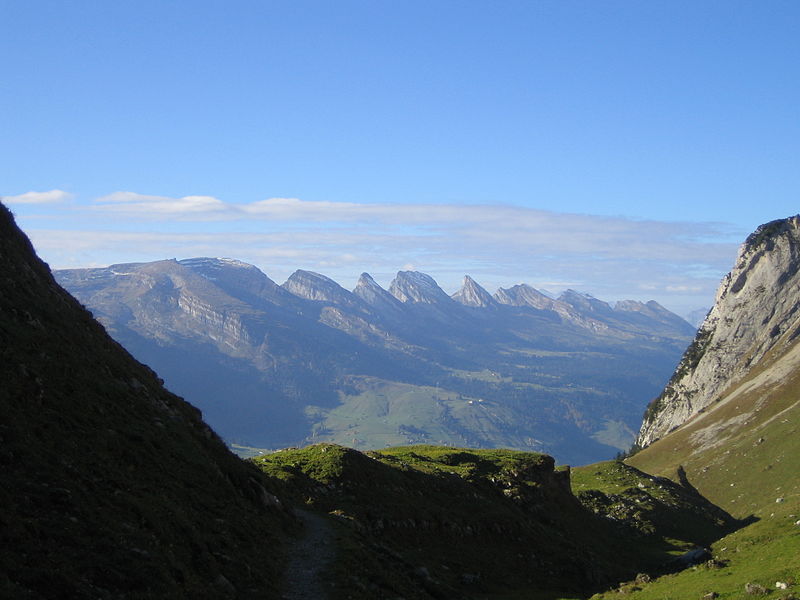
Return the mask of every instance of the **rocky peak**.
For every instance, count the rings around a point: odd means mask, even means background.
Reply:
[[[384,294],[388,294],[372,277],[369,273],[363,272],[360,276],[355,288],[353,289],[353,293],[365,299],[372,298]]]
[[[658,335],[673,331],[683,332],[686,336],[691,337],[696,332],[696,328],[681,317],[670,311],[655,301],[642,302],[633,300],[623,300],[616,302],[613,308],[615,317],[626,323],[648,327],[653,333]]]
[[[615,313],[619,313],[633,315],[640,315],[658,321],[670,321],[676,323],[684,323],[685,320],[667,309],[654,300],[644,302],[633,300],[620,300],[613,305],[613,309]]]
[[[372,307],[381,310],[388,309],[394,311],[400,310],[402,306],[400,302],[391,294],[374,281],[374,279],[367,273],[362,273],[352,293]]]
[[[665,390],[649,405],[637,442],[641,446],[646,446],[678,427],[721,397],[727,388],[744,378],[769,351],[783,352],[794,344],[800,331],[800,215],[760,226],[741,246],[733,270],[723,278],[717,292],[715,303],[683,357]]]
[[[615,303],[613,307],[615,311],[638,312],[645,312],[648,307],[644,302],[633,300],[620,300]]]
[[[249,301],[256,297],[281,305],[291,304],[295,297],[277,284],[254,265],[234,259],[226,258],[213,258],[201,257],[179,260],[178,264],[212,282],[227,293],[236,298]]]
[[[559,296],[558,301],[564,303],[568,304],[581,313],[594,315],[605,314],[610,314],[612,310],[609,304],[594,297],[589,294],[578,292],[569,288]]]
[[[350,306],[357,304],[358,300],[352,293],[346,290],[333,280],[318,273],[302,270],[296,270],[287,280],[282,287],[296,296],[309,300],[327,302],[339,305]]]
[[[433,278],[426,274],[415,271],[400,271],[390,285],[389,292],[396,298],[402,302],[409,303],[435,304],[452,302],[452,300],[438,285]]]
[[[519,284],[507,289],[500,288],[493,297],[501,304],[516,306],[528,306],[534,308],[546,310],[553,309],[554,301],[550,298],[529,285],[525,284]]]
[[[456,301],[467,306],[484,308],[496,305],[497,303],[491,295],[468,275],[465,275],[461,289],[452,295],[451,298]]]

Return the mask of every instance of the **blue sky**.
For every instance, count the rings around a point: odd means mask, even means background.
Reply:
[[[231,256],[255,263],[280,284],[295,268],[316,269],[350,288],[363,270],[385,285],[398,269],[415,268],[431,274],[451,293],[467,272],[490,290],[522,282],[557,291],[572,286],[607,300],[653,298],[679,312],[710,305],[719,279],[732,266],[738,244],[760,223],[800,213],[800,3],[788,1],[603,2],[353,1],[119,1],[115,2],[0,0],[0,140],[0,192],[43,257],[54,267],[97,266],[116,262],[202,255]]]

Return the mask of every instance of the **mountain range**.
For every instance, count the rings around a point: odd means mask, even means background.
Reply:
[[[200,407],[207,421],[229,441],[240,447],[271,448],[329,441],[367,450],[417,442],[479,447],[502,447],[550,452],[563,462],[584,463],[608,457],[630,446],[647,401],[657,395],[695,331],[693,327],[655,302],[622,301],[613,305],[570,289],[554,299],[523,283],[491,294],[466,275],[462,288],[450,297],[428,274],[401,270],[386,290],[365,272],[351,292],[322,274],[298,269],[280,286],[254,266],[233,259],[196,258],[55,271],[55,279],[90,309],[111,335],[140,360],[156,369],[172,389]]]
[[[800,266],[800,216],[767,224],[747,239],[731,274],[722,281],[716,303],[661,395],[650,405],[632,457],[570,469],[537,452],[416,445],[363,452],[327,443],[269,453],[247,462],[234,457],[190,404],[165,389],[155,372],[133,359],[52,277],[4,207],[0,206],[0,521],[0,597],[28,599],[85,598],[313,598],[317,600],[372,599],[609,599],[623,596],[637,600],[743,598],[756,596],[794,600],[800,574],[800,483],[797,478],[800,371],[800,345],[793,308],[800,295],[793,278]],[[210,322],[216,316],[196,304],[193,310]],[[229,320],[229,335],[235,336],[236,320]],[[187,318],[187,333],[197,323]]]

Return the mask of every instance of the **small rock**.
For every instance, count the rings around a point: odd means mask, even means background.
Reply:
[[[762,586],[758,584],[754,584],[749,582],[744,585],[746,593],[753,595],[763,595],[767,594],[767,590]]]
[[[635,583],[640,584],[649,583],[651,582],[651,578],[649,574],[645,573],[641,573],[637,574],[635,579]]]
[[[709,550],[701,547],[697,547],[674,559],[673,562],[681,568],[685,568],[703,563],[713,558]]]

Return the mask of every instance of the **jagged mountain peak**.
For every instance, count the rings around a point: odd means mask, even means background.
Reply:
[[[469,275],[465,275],[462,286],[459,290],[450,297],[456,301],[467,306],[484,308],[496,305],[495,299],[481,286],[473,279]]]
[[[350,305],[356,302],[354,295],[342,287],[338,283],[324,275],[315,272],[303,270],[296,270],[281,287],[297,296],[308,300],[321,301]]]
[[[626,299],[617,301],[613,306],[614,310],[631,311],[641,311],[646,309],[647,305],[643,302],[635,300]]]
[[[291,281],[314,281],[324,285],[339,286],[339,284],[330,278],[322,274],[308,270],[298,269],[287,279],[285,284]]]
[[[357,283],[357,286],[361,286],[380,287],[375,281],[373,277],[367,272],[362,272]]]
[[[511,287],[507,289],[500,288],[494,296],[498,303],[515,306],[527,306],[539,309],[551,309],[555,301],[531,286],[523,283]]]
[[[766,354],[782,354],[794,346],[800,329],[800,217],[796,216],[763,224],[741,245],[734,268],[721,280],[714,305],[699,329],[694,340],[685,353],[665,390],[650,404],[637,440],[640,446],[648,445],[684,423],[718,400],[733,386],[744,379]]]
[[[784,235],[797,236],[797,232],[800,227],[800,215],[796,215],[788,218],[774,220],[770,222],[760,225],[754,232],[747,237],[739,253],[743,255],[758,249],[762,244],[765,245],[767,250],[771,250],[775,239]]]
[[[596,298],[590,294],[586,292],[582,292],[571,288],[568,288],[561,293],[558,297],[558,299],[563,300],[571,299],[592,300],[596,300]]]
[[[628,299],[617,301],[613,306],[613,310],[618,311],[647,314],[649,316],[665,318],[666,317],[673,318],[678,317],[655,300],[650,300],[646,302]]]
[[[399,271],[389,287],[389,293],[402,302],[409,303],[434,304],[452,302],[452,299],[441,289],[433,278],[426,274],[416,271]]]
[[[231,258],[218,258],[198,257],[179,260],[178,264],[212,282],[229,294],[240,299],[248,300],[253,297],[272,302],[281,305],[292,305],[295,297],[272,280],[257,267],[249,263]]]
[[[391,294],[380,286],[367,272],[361,274],[356,286],[353,291],[353,294],[358,297],[369,305],[382,311],[389,310],[396,313],[402,308],[402,304]]]
[[[568,304],[580,311],[585,312],[609,313],[613,310],[608,303],[598,299],[590,294],[584,292],[580,292],[572,289],[567,289],[558,297],[558,301],[564,303]]]

